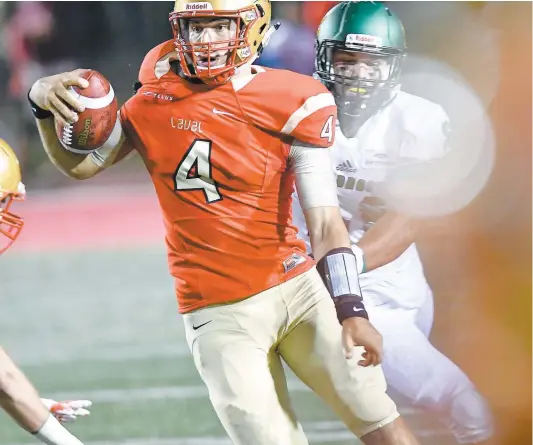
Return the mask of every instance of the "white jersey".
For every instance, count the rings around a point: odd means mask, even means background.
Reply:
[[[357,243],[365,233],[365,222],[361,219],[359,206],[366,197],[371,196],[377,182],[384,181],[390,168],[402,164],[442,157],[445,153],[448,128],[448,117],[440,106],[422,98],[400,91],[390,104],[378,112],[364,123],[354,138],[349,139],[344,136],[338,126],[334,144],[329,151],[337,179],[337,192],[342,215],[347,227],[352,243]],[[359,276],[362,290],[366,304],[378,304],[389,303],[403,307],[419,307],[427,295],[427,284],[417,249],[413,243],[399,258],[384,266]],[[309,251],[311,249],[302,211],[295,193],[294,206],[294,223],[298,228],[300,237],[305,240]]]

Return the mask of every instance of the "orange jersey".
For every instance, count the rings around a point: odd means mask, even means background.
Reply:
[[[332,96],[317,80],[291,72],[254,67],[256,75],[236,79],[216,88],[187,82],[171,70],[169,62],[175,54],[173,44],[169,41],[153,49],[146,57],[141,67],[139,79],[143,86],[121,109],[122,123],[128,137],[142,156],[153,181],[163,213],[170,270],[175,279],[180,312],[185,313],[204,306],[243,299],[279,284],[309,269],[314,261],[306,255],[305,246],[296,236],[297,230],[292,226],[291,197],[295,180],[287,163],[292,139],[325,147],[331,146],[335,126],[336,110]]]

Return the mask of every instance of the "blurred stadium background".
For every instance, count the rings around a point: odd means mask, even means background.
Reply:
[[[82,184],[64,177],[45,159],[26,101],[27,90],[37,77],[79,67],[95,68],[108,76],[122,102],[130,96],[141,59],[152,46],[171,37],[167,19],[170,2],[0,2],[0,137],[8,141],[20,156],[29,199],[17,209],[25,216],[26,226],[18,244],[0,262],[0,341],[28,374],[44,396],[59,398],[91,398],[94,402],[92,417],[71,427],[87,444],[208,445],[228,444],[188,353],[167,269],[158,206],[149,178],[137,158]],[[432,341],[465,370],[488,399],[496,416],[499,445],[523,445],[531,442],[531,118],[531,2],[389,2],[405,24],[410,52],[406,64],[406,89],[442,103],[452,117],[452,127],[462,125],[456,111],[462,100],[451,101],[447,93],[412,80],[423,70],[431,80],[450,73],[472,90],[490,119],[496,142],[495,164],[487,185],[469,206],[453,214],[427,221],[419,243],[437,303]],[[312,74],[314,33],[323,14],[334,2],[274,2],[274,17],[284,22],[259,63]],[[313,444],[350,444],[350,435],[323,404],[291,378],[294,403]],[[450,445],[454,443],[426,413],[418,413],[402,402],[402,409],[425,445]],[[32,442],[0,413],[0,444],[7,445]]]

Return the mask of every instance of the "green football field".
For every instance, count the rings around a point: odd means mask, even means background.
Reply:
[[[55,253],[19,253],[14,251],[3,257],[0,272],[0,342],[34,382],[42,396],[57,399],[83,398],[93,400],[92,415],[69,427],[86,445],[121,444],[172,445],[223,445],[230,444],[209,402],[206,391],[194,367],[186,344],[181,320],[177,313],[172,281],[168,275],[165,254],[161,248],[149,249]],[[351,435],[320,400],[289,373],[288,378],[294,404],[311,444],[347,445],[356,443]],[[420,438],[424,445],[450,445],[454,443],[427,416],[401,404],[401,410]],[[35,443],[33,438],[18,428],[2,413],[0,417],[0,445]]]

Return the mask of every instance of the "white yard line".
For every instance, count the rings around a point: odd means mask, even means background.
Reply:
[[[208,398],[208,393],[206,387],[202,385],[191,385],[187,386],[151,387],[126,389],[122,388],[113,389],[91,390],[86,391],[80,390],[65,392],[55,392],[43,394],[43,397],[51,398],[58,400],[89,399],[96,405],[99,403],[129,403],[133,401],[158,400],[171,399],[189,399]],[[289,392],[311,392],[310,389],[298,380],[290,379],[288,383]],[[404,415],[412,415],[417,413],[417,410],[410,408],[402,408],[400,412]]]

